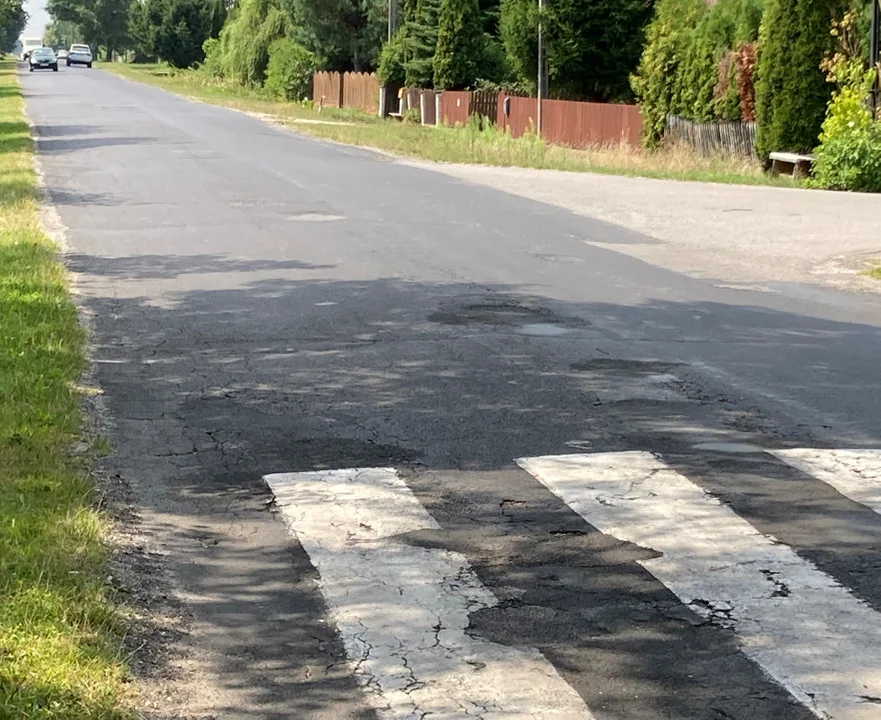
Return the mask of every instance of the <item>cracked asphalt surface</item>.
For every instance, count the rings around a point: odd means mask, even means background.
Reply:
[[[112,425],[112,470],[133,487],[152,545],[165,556],[175,592],[192,615],[183,680],[156,717],[369,718],[376,712],[360,692],[322,598],[317,571],[275,513],[263,477],[271,473],[394,466],[439,527],[408,534],[411,545],[461,554],[499,603],[471,613],[468,633],[500,645],[537,648],[600,719],[725,718],[780,720],[815,717],[742,652],[730,628],[687,607],[640,564],[655,552],[599,532],[515,463],[516,458],[574,452],[648,450],[839,582],[875,610],[881,610],[881,516],[772,456],[729,452],[731,442],[767,448],[880,446],[881,314],[876,300],[792,283],[776,294],[728,290],[584,242],[628,242],[634,232],[353,148],[317,142],[231,111],[197,104],[96,71],[65,69],[57,74],[21,76],[48,193],[68,230],[68,257],[83,303],[94,316],[94,362]]]

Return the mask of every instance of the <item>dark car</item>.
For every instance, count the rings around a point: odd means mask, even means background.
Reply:
[[[54,52],[51,48],[41,47],[31,51],[29,59],[29,70],[32,72],[37,69],[50,69],[56,72],[58,71],[58,63]]]

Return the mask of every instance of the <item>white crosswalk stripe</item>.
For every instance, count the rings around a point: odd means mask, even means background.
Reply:
[[[467,633],[470,613],[498,604],[460,553],[408,543],[406,534],[440,529],[396,471],[387,467],[270,475],[266,477],[282,515],[320,575],[320,586],[355,673],[382,718],[518,718],[591,719],[590,709],[537,649],[495,644]],[[651,452],[622,452],[521,458],[516,462],[583,518],[605,534],[658,552],[658,557],[641,560],[642,566],[695,612],[737,634],[743,653],[818,717],[851,720],[881,719],[881,708],[872,700],[881,696],[881,615],[787,546],[767,536]],[[796,450],[769,450],[770,455],[836,488],[841,494],[881,514],[881,450]]]
[[[774,456],[832,486],[843,495],[854,501],[864,505],[881,514],[881,450],[786,449],[769,451]]]
[[[321,589],[359,679],[380,715],[389,718],[501,718],[591,719],[585,703],[537,650],[499,645],[466,634],[470,612],[495,605],[497,599],[483,586],[460,553],[412,546],[400,535],[439,527],[392,468],[350,470],[272,475],[266,478],[284,518],[320,574]]]
[[[819,716],[855,720],[881,717],[881,710],[866,698],[881,697],[881,617],[818,569],[775,540],[759,533],[737,514],[648,452],[628,452],[524,458],[517,462],[599,531],[659,552],[661,556],[640,562],[650,573],[695,610],[736,631],[744,653]]]

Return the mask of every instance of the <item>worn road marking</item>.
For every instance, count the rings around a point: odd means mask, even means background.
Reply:
[[[738,515],[648,452],[624,452],[523,458],[517,462],[601,532],[663,553],[660,557],[640,562],[649,572],[709,622],[729,627],[738,635],[744,653],[818,716],[851,720],[881,719],[881,617],[793,550],[760,533]]]
[[[498,601],[476,576],[461,553],[413,546],[401,534],[440,528],[394,470],[381,468],[270,475],[265,477],[286,522],[308,554],[320,576],[320,586],[356,673],[382,718],[496,718],[591,719],[591,714],[581,698],[557,673],[553,666],[536,649],[498,645],[467,634],[470,612],[495,605]]]
[[[790,465],[830,485],[843,495],[853,501],[865,505],[881,515],[881,450],[836,450],[814,449],[788,449],[768,452]]]

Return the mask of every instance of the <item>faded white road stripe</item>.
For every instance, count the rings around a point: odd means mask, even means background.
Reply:
[[[381,716],[389,718],[519,718],[588,719],[592,717],[580,696],[559,676],[553,667],[536,649],[502,646],[466,634],[471,611],[494,606],[498,600],[481,583],[460,553],[411,546],[400,534],[439,527],[394,470],[380,468],[272,475],[265,477],[283,516],[319,572],[321,589],[356,673]]]
[[[738,515],[648,452],[590,454],[524,458],[517,462],[601,532],[661,552],[662,556],[640,563],[689,606],[713,622],[731,627],[738,635],[743,651],[818,716],[848,720],[881,719],[881,706],[871,699],[881,697],[881,617],[789,548],[760,533]]]
[[[881,514],[881,450],[866,449],[862,450],[789,449],[769,452],[790,465],[830,485],[847,498],[864,505]]]

